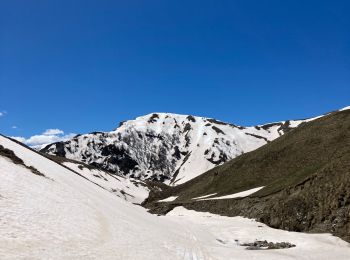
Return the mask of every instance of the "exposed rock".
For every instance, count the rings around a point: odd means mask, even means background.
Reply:
[[[260,250],[279,249],[285,249],[294,247],[297,246],[288,242],[268,242],[266,240],[262,241],[257,241],[250,243],[244,243],[240,245],[246,247],[247,250]]]

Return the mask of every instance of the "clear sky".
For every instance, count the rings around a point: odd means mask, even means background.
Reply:
[[[118,126],[118,122],[152,112],[168,112],[213,117],[221,120],[243,125],[249,125],[287,119],[308,117],[350,105],[350,1],[276,0],[238,0],[219,1],[191,0],[163,1],[86,0],[52,1],[11,0],[0,2],[0,132],[10,135],[27,137],[41,133],[48,129],[60,129],[67,133],[83,133],[99,130],[111,130]]]

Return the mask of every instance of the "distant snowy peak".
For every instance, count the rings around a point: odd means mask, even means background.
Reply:
[[[68,141],[51,144],[42,150],[47,153],[60,156],[90,164],[111,172],[115,172],[125,176],[147,180],[158,180],[172,185],[183,183],[210,169],[242,154],[256,149],[282,135],[307,120],[285,121],[250,127],[239,126],[208,118],[167,113],[153,113],[128,121],[122,122],[116,130],[109,132],[97,132],[76,136]]]

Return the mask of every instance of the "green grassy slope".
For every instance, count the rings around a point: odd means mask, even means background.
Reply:
[[[203,174],[196,178],[182,185],[177,186],[169,190],[169,194],[179,196],[178,200],[186,200],[191,198],[213,193],[217,193],[217,196],[231,194],[242,191],[261,186],[267,186],[253,196],[265,196],[279,191],[285,188],[298,184],[334,159],[350,152],[350,111],[348,111],[337,112],[311,122],[303,124],[289,133],[262,147],[252,152],[247,153],[232,160]]]
[[[272,142],[252,152],[245,154],[209,171],[185,184],[153,193],[145,204],[155,212],[161,213],[166,212],[175,206],[182,205],[188,208],[232,216],[241,215],[256,218],[274,227],[298,231],[324,231],[336,234],[345,239],[350,241],[350,110],[330,114],[324,117],[302,125]],[[196,201],[191,198],[214,193],[218,196],[231,194],[261,186],[266,187],[248,197],[236,199]],[[156,201],[169,196],[179,196],[175,201],[168,203],[160,203]]]

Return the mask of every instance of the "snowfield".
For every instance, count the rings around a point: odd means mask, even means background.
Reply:
[[[328,234],[307,234],[283,231],[270,228],[253,220],[239,217],[231,218],[187,210],[181,207],[175,209],[166,216],[161,217],[149,214],[145,209],[129,202],[109,191],[106,187],[102,187],[64,167],[0,135],[0,145],[11,150],[24,161],[25,165],[34,167],[47,177],[36,175],[22,165],[13,163],[9,158],[0,155],[0,259],[168,259],[312,259],[350,259],[350,244]],[[257,239],[278,242],[289,242],[295,244],[296,248],[275,250],[247,250],[239,244],[246,242],[253,242]],[[132,194],[139,194],[134,186]],[[125,188],[116,183],[119,188]]]

